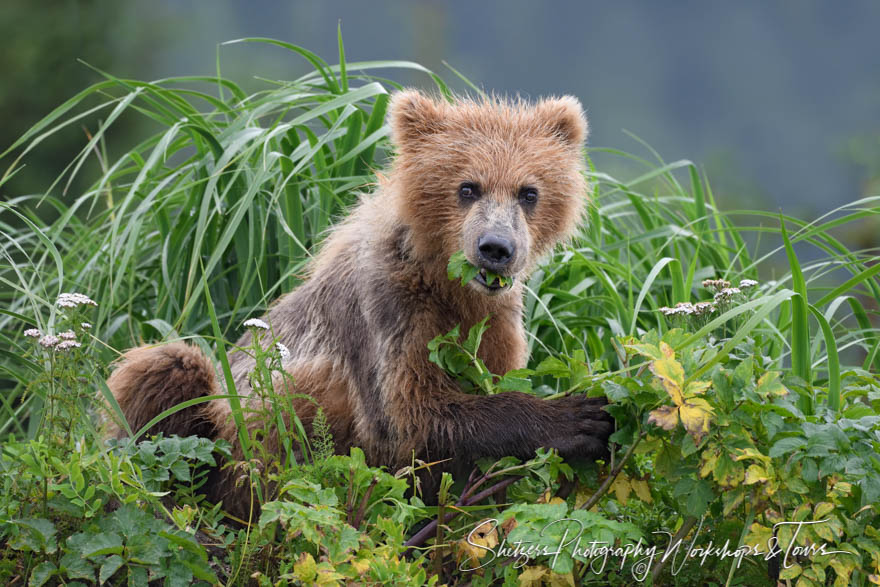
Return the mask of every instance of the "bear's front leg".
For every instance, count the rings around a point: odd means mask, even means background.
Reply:
[[[543,400],[520,392],[507,392],[487,397],[462,393],[452,379],[425,359],[422,371],[404,363],[396,370],[393,388],[396,392],[386,397],[388,410],[398,443],[398,458],[408,462],[414,451],[416,456],[428,461],[451,460],[458,465],[468,465],[479,458],[513,456],[522,459],[532,458],[538,448],[556,448],[565,459],[578,458],[592,460],[608,457],[607,441],[614,428],[613,418],[603,409],[607,402],[604,398],[588,398],[582,395],[553,400]]]

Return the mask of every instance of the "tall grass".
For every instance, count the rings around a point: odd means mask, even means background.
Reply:
[[[241,39],[246,42],[276,45],[309,62],[314,70],[293,81],[263,81],[263,89],[250,94],[223,76],[171,78],[148,83],[111,76],[63,103],[0,155],[8,165],[0,178],[0,190],[39,144],[70,124],[97,124],[88,142],[43,194],[12,197],[0,207],[0,230],[2,234],[0,368],[9,388],[0,405],[0,433],[23,433],[35,406],[23,390],[40,367],[27,359],[20,331],[30,325],[50,333],[55,321],[54,299],[63,291],[85,291],[100,302],[94,334],[109,344],[104,359],[140,341],[188,335],[210,352],[211,313],[223,327],[220,337],[234,338],[242,320],[297,284],[320,237],[370,183],[386,149],[384,118],[392,83],[369,74],[376,69],[402,68],[425,72],[445,94],[449,92],[441,80],[420,66],[410,62],[369,62],[332,65],[301,47],[266,39]],[[114,159],[106,158],[105,139],[121,116],[145,117],[162,129]],[[83,194],[58,195],[84,168],[88,158],[97,158],[102,172]]]
[[[663,162],[656,153],[651,161],[618,151],[596,149],[633,162],[644,171],[626,181],[591,168],[589,174],[596,192],[584,227],[572,247],[558,252],[529,283],[531,294],[527,300],[527,320],[534,361],[554,352],[585,351],[586,356],[622,367],[612,338],[668,326],[658,309],[681,302],[711,299],[711,294],[700,285],[703,279],[724,278],[735,284],[743,278],[760,280],[760,295],[724,311],[688,338],[683,347],[712,334],[726,340],[721,353],[699,372],[722,360],[748,336],[775,362],[774,368],[790,368],[810,388],[819,386],[833,409],[839,409],[842,370],[878,370],[877,309],[880,305],[878,250],[851,251],[833,235],[880,213],[880,197],[863,198],[836,209],[811,222],[761,211],[722,211],[717,205],[710,185],[691,161]],[[810,401],[801,404],[805,412],[811,409]],[[844,354],[852,363],[840,366]]]
[[[0,368],[6,389],[0,396],[0,434],[32,435],[40,415],[40,401],[25,390],[41,367],[28,357],[21,330],[32,325],[51,332],[56,318],[55,298],[62,291],[83,291],[99,302],[94,335],[106,344],[104,360],[141,341],[189,337],[211,354],[219,340],[235,340],[243,318],[260,312],[278,295],[295,287],[323,234],[371,184],[388,148],[384,117],[393,83],[372,74],[395,67],[423,72],[442,94],[450,93],[440,78],[413,62],[346,62],[340,41],[340,64],[332,66],[304,48],[268,39],[241,39],[245,42],[273,45],[309,62],[313,70],[293,81],[262,80],[262,89],[252,93],[219,74],[144,82],[102,74],[105,79],[63,103],[0,155],[6,166],[0,181],[1,190],[39,144],[70,125],[92,125],[89,141],[42,194],[15,196],[0,205],[2,261],[0,268]],[[583,348],[587,357],[620,366],[612,338],[667,326],[658,308],[706,296],[699,283],[711,277],[764,279],[760,296],[745,306],[732,308],[691,337],[726,336],[724,352],[734,352],[745,337],[756,338],[780,366],[791,364],[808,386],[828,387],[827,402],[839,406],[840,379],[849,368],[877,369],[880,339],[873,322],[880,297],[876,251],[851,251],[831,234],[877,214],[880,197],[861,199],[810,222],[760,211],[721,211],[708,181],[690,161],[646,160],[626,153],[603,149],[639,171],[624,180],[591,168],[588,175],[596,188],[586,223],[572,246],[559,250],[528,283],[526,319],[533,359]],[[160,129],[120,155],[110,157],[105,143],[121,116],[145,118]],[[83,194],[62,194],[75,176],[85,173],[92,158],[102,170]],[[805,264],[795,252],[817,250]],[[759,253],[753,243],[773,243]],[[727,318],[743,316],[726,329]]]

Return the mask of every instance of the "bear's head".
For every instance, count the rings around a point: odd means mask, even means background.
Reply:
[[[573,233],[585,207],[587,195],[582,149],[587,133],[587,123],[580,103],[575,97],[547,98],[533,104],[517,99],[462,99],[453,103],[428,97],[417,91],[407,89],[392,96],[389,118],[396,154],[391,173],[394,202],[401,220],[411,227],[412,247],[420,262],[445,267],[451,255],[462,249],[468,261],[481,270],[469,286],[486,295],[504,294],[515,279],[522,279],[533,269],[539,258]],[[487,282],[486,271],[514,279],[502,286],[499,281]]]

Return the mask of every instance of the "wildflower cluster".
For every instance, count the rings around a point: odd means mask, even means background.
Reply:
[[[247,320],[242,324],[247,328],[252,328],[258,330],[262,330],[267,331],[270,329],[269,324],[264,321],[256,318],[252,318]]]
[[[31,384],[34,389],[41,388],[47,389],[45,400],[47,408],[44,413],[43,426],[50,431],[64,431],[65,439],[55,438],[57,442],[66,442],[73,433],[77,423],[88,421],[85,416],[89,396],[83,383],[95,375],[93,363],[87,357],[85,345],[89,339],[87,332],[93,325],[82,320],[91,308],[97,307],[97,303],[86,295],[79,293],[61,293],[55,301],[55,306],[62,309],[56,327],[56,332],[43,332],[37,328],[28,328],[23,331],[24,336],[34,341],[34,349],[48,367],[47,372]]]
[[[730,287],[732,285],[729,281],[722,279],[707,279],[702,282],[702,288],[713,290],[717,292]]]
[[[280,342],[276,342],[275,347],[282,364],[288,361],[291,355],[290,351],[284,344]]]
[[[258,451],[263,449],[267,438],[282,430],[277,439],[284,454],[280,460],[277,454],[258,454],[256,460],[263,467],[252,465],[249,470],[253,481],[261,482],[265,497],[275,491],[271,483],[266,483],[266,477],[271,475],[297,461],[296,455],[303,453],[294,447],[297,440],[284,432],[285,427],[278,418],[295,422],[296,416],[286,390],[293,384],[285,367],[291,356],[291,350],[274,336],[271,325],[262,319],[250,318],[242,324],[251,331],[252,339],[250,347],[243,349],[256,360],[254,370],[248,375],[253,394],[247,406],[250,432]],[[299,439],[300,445],[304,447],[304,439]]]
[[[67,308],[72,309],[77,308],[80,306],[90,306],[97,307],[97,303],[89,297],[79,293],[61,293],[56,301],[56,305],[60,308]]]
[[[664,307],[659,310],[666,316],[704,316],[713,313],[716,309],[714,302],[700,302],[693,304],[689,302],[682,302],[673,307]]]
[[[723,279],[707,279],[702,282],[702,287],[714,292],[712,301],[690,302],[681,302],[672,307],[663,307],[658,310],[665,316],[675,321],[678,327],[691,326],[698,329],[707,323],[712,314],[722,314],[739,300],[745,300],[748,292],[759,284],[756,280],[747,279],[741,280],[738,287],[732,287],[730,281]]]

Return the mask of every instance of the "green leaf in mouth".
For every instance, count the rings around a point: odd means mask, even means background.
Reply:
[[[447,273],[450,280],[460,279],[462,287],[472,280],[480,273],[480,269],[468,261],[463,251],[458,251],[450,257],[447,268]],[[500,287],[505,287],[513,283],[513,278],[499,275],[486,269],[485,272],[485,280],[487,285],[491,285],[497,280]]]

